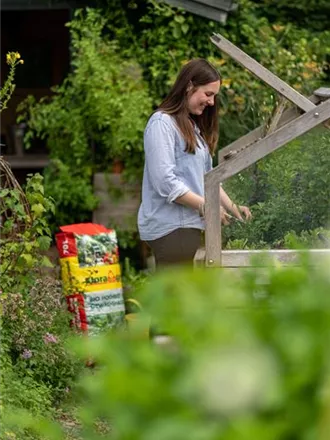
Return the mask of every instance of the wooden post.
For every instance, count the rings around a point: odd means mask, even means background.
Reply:
[[[206,258],[206,267],[215,267],[221,265],[221,247],[220,214],[220,193],[219,182],[210,181],[207,173],[205,179],[205,236]]]

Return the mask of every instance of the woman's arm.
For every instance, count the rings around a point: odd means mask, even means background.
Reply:
[[[177,198],[175,202],[189,207],[198,211],[201,217],[204,217],[204,208],[205,202],[204,198],[191,191],[188,191],[187,193],[182,196]],[[221,221],[224,225],[228,225],[229,223],[229,218],[228,214],[225,209],[220,209],[220,215]]]
[[[176,199],[175,202],[191,208],[198,211],[200,216],[203,217],[204,215],[204,198],[197,194],[191,191],[188,191],[188,192],[181,196]]]
[[[221,185],[220,188],[220,203],[226,210],[231,212],[238,219],[243,221],[242,213],[244,215],[246,220],[249,220],[252,216],[252,215],[248,207],[244,206],[238,206],[231,201],[231,200]]]
[[[233,203],[225,191],[220,186],[220,203],[223,208],[225,208],[221,210],[221,220],[223,224],[228,224],[230,216],[229,217],[226,211],[230,211],[236,218],[243,221],[242,213],[245,216],[246,220],[251,219],[252,215],[248,207],[244,206],[238,206]],[[196,210],[203,216],[204,212],[204,198],[198,195],[191,191],[189,191],[176,199],[175,202],[189,207]]]

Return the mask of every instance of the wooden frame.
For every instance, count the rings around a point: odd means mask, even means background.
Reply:
[[[231,0],[156,0],[159,2],[163,1],[175,7],[179,7],[184,9],[192,13],[218,22],[225,23],[227,18],[228,13],[236,9],[238,5]]]
[[[219,188],[223,182],[294,139],[323,123],[326,127],[330,118],[330,89],[322,88],[315,91],[312,96],[308,98],[302,95],[222,36],[218,34],[211,37],[211,41],[221,50],[229,55],[252,73],[262,80],[280,94],[280,101],[272,116],[270,123],[266,126],[261,126],[232,143],[219,152],[219,165],[205,175],[205,220],[206,224],[205,237],[205,250],[201,249],[196,253],[195,262],[197,266],[204,264],[208,267],[223,266],[228,266],[228,259],[236,258],[236,266],[246,266],[247,255],[251,256],[254,252],[240,251],[221,251],[221,233]],[[294,260],[298,255],[296,251],[264,251],[266,255],[271,255],[273,260],[281,261],[283,255],[290,255]],[[330,256],[330,249],[323,252],[313,250],[312,255]],[[295,107],[285,110],[287,101],[291,102]]]
[[[330,263],[330,250],[326,249],[313,249],[308,251],[298,250],[227,250],[222,252],[221,267],[228,268],[247,267],[266,267],[273,263],[282,266],[286,266],[299,265],[301,259],[308,254],[308,264],[315,266],[322,264],[322,262],[327,261]],[[195,267],[204,267],[205,253],[205,248],[200,248],[197,252],[195,258]]]

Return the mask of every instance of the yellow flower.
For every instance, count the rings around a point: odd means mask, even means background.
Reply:
[[[24,64],[24,60],[22,59],[18,62],[20,62],[20,64]]]
[[[309,61],[311,62],[306,62],[305,65],[307,68],[312,69],[316,68],[317,67],[317,63],[313,61]]]
[[[10,64],[11,60],[11,55],[12,54],[8,53],[7,52],[6,59],[7,64]]]
[[[310,69],[313,72],[317,72],[319,71],[319,67],[317,63],[313,61],[309,62],[307,62],[304,64],[306,68]]]
[[[239,96],[235,96],[237,97],[234,97],[234,102],[238,104],[239,105],[245,104],[244,103],[245,101],[244,97]]]
[[[221,59],[217,61],[217,64],[220,66],[224,65],[226,62],[226,60],[222,59]]]
[[[16,59],[20,59],[21,57],[21,56],[17,51],[15,54]]]
[[[221,85],[224,87],[229,88],[231,84],[232,80],[233,79],[228,78],[226,78],[222,80]]]
[[[279,25],[274,25],[272,26],[275,31],[278,32],[279,32],[285,29],[285,26]]]
[[[307,72],[303,72],[302,75],[304,79],[309,79],[313,76],[311,74]]]

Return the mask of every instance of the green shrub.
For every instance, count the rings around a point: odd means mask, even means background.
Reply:
[[[14,292],[18,292],[24,286],[28,284],[33,284],[36,271],[44,267],[52,266],[47,257],[42,254],[47,250],[51,243],[51,233],[48,225],[47,216],[54,212],[54,201],[44,195],[43,177],[39,174],[28,176],[24,194],[18,186],[14,188],[4,187],[0,190],[1,204],[0,214],[3,220],[0,227],[1,234],[0,241],[1,288],[4,293],[9,291]]]
[[[272,246],[281,241],[288,232],[293,231],[299,235],[303,231],[313,230],[322,227],[327,229],[330,219],[330,176],[328,171],[330,167],[330,157],[328,153],[330,145],[330,135],[327,130],[315,129],[274,153],[238,176],[231,179],[225,185],[232,198],[244,204],[250,204],[254,219],[243,226],[234,222],[229,228],[223,228],[225,239],[247,239],[249,244],[256,244],[260,242],[265,242]]]
[[[19,121],[26,121],[28,128],[24,141],[29,146],[35,135],[46,141],[52,159],[57,159],[46,171],[46,193],[55,196],[57,212],[56,225],[60,221],[65,224],[85,220],[97,204],[92,185],[93,173],[98,170],[109,171],[114,159],[121,160],[133,176],[140,175],[141,166],[136,169],[136,164],[141,165],[141,155],[143,150],[143,131],[147,118],[151,112],[151,102],[147,88],[142,79],[139,65],[134,59],[123,59],[117,40],[110,40],[107,19],[100,10],[86,8],[86,10],[76,10],[73,19],[68,25],[71,37],[71,63],[72,71],[61,85],[54,87],[52,96],[43,98],[38,103],[31,95],[19,106]]]
[[[51,389],[53,398],[58,399],[62,398],[76,378],[79,370],[83,366],[69,352],[66,346],[68,338],[72,333],[69,324],[70,318],[61,289],[60,283],[44,275],[41,279],[36,279],[34,285],[21,293],[9,294],[1,301],[3,309],[2,320],[2,338],[17,372],[23,377],[29,376],[39,383],[46,385]]]
[[[83,359],[88,354],[94,358],[98,367],[81,381],[79,387],[82,399],[78,413],[82,425],[81,438],[91,440],[104,438],[119,439],[205,440],[253,439],[258,440],[298,440],[312,438],[326,440],[330,428],[328,391],[330,369],[328,351],[330,324],[329,276],[327,270],[298,267],[270,269],[267,273],[268,284],[261,286],[258,274],[246,269],[240,278],[220,270],[173,271],[156,276],[147,284],[140,298],[153,323],[171,335],[172,341],[164,345],[158,345],[136,335],[125,332],[81,340],[76,345],[77,352]],[[95,429],[95,423],[100,419],[111,425],[111,432],[103,437]],[[141,325],[145,326],[149,320],[140,315]],[[34,426],[42,433],[46,424]],[[48,438],[60,439],[64,436],[54,434]],[[47,423],[48,432],[53,428]]]
[[[0,421],[1,425],[0,440],[40,439],[39,435],[28,429],[9,426],[7,423],[7,416],[22,409],[27,410],[34,416],[47,416],[51,417],[53,413],[51,391],[46,385],[39,383],[28,375],[23,376],[18,373],[13,366],[4,346],[4,340],[2,343],[0,362],[1,367],[0,382],[1,401]]]
[[[44,172],[45,180],[45,192],[56,201],[56,215],[49,216],[50,225],[53,233],[58,232],[59,226],[74,223],[87,222],[91,221],[92,212],[98,206],[98,201],[93,193],[90,179],[86,179],[81,173],[80,169],[73,169],[59,159],[52,159],[51,162]]]
[[[279,244],[286,248],[290,249],[299,248],[308,249],[312,248],[316,249],[319,248],[323,248],[330,249],[330,231],[323,228],[318,228],[311,231],[302,231],[299,235],[292,231],[288,232],[283,239]]]

